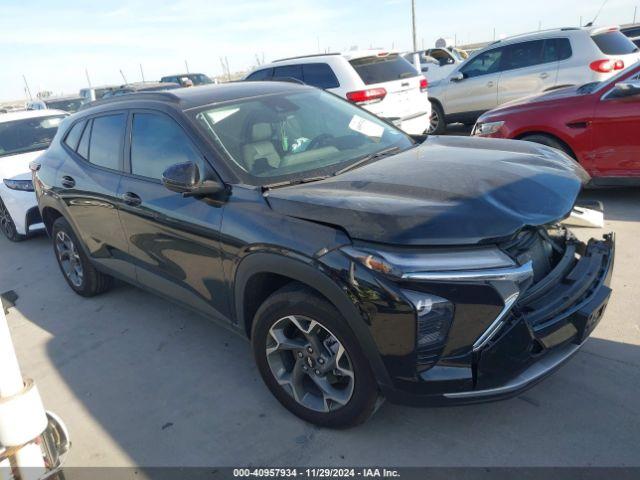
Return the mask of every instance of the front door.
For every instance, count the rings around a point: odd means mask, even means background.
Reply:
[[[602,96],[595,109],[594,116],[591,126],[593,145],[592,155],[590,159],[597,174],[604,177],[627,176],[640,177],[640,94],[621,97],[616,97],[614,91],[610,91]]]
[[[447,121],[454,121],[473,122],[482,113],[496,107],[498,99],[498,83],[500,76],[500,65],[503,52],[503,48],[496,48],[480,54],[465,64],[457,71],[443,81],[448,82],[445,97],[445,103],[444,107]],[[461,79],[455,78],[458,73],[463,74]]]
[[[127,151],[127,163],[119,191],[121,198],[120,215],[127,235],[131,260],[136,266],[136,275],[139,283],[161,294],[190,305],[207,314],[222,318],[229,317],[227,297],[223,276],[219,235],[221,226],[223,206],[206,200],[189,197],[168,190],[161,183],[162,174],[167,167],[178,163],[191,162],[197,164],[203,173],[211,169],[184,129],[169,114],[145,110],[133,112],[130,118]]]

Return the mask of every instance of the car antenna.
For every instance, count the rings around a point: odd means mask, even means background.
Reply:
[[[592,27],[596,21],[602,11],[604,7],[608,2],[610,0],[604,0],[595,16],[592,21],[586,24],[585,27]]]

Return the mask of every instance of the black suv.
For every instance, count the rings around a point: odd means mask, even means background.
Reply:
[[[116,277],[177,301],[228,324],[251,339],[256,363],[267,386],[285,407],[307,421],[337,428],[365,421],[382,399],[409,404],[468,403],[508,397],[536,383],[574,354],[599,321],[608,300],[614,248],[612,235],[583,244],[556,223],[570,213],[586,174],[579,165],[558,150],[525,142],[467,138],[411,137],[360,108],[313,87],[278,82],[245,82],[216,86],[129,95],[105,100],[65,120],[48,151],[32,167],[39,206],[63,275],[74,292],[87,297],[105,291]]]

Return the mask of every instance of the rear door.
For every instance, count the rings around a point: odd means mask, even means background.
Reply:
[[[449,82],[446,88],[444,109],[447,117],[455,116],[447,121],[456,121],[473,122],[480,114],[497,106],[498,88],[498,81],[500,77],[501,63],[504,51],[504,47],[498,47],[478,54],[460,67],[458,71],[464,77],[460,80],[455,80],[455,72],[449,77],[442,81]]]
[[[498,82],[498,105],[546,90],[556,84],[558,68],[558,58],[555,38],[546,40],[536,40],[517,43],[505,46],[501,68],[502,72]]]
[[[127,111],[114,111],[80,121],[73,125],[63,142],[64,147],[75,160],[66,162],[58,170],[57,184],[61,185],[60,196],[67,206],[69,217],[93,261],[130,278],[134,278],[134,267],[127,262],[128,247],[117,209],[119,201],[118,190],[122,177],[124,136],[127,117]]]
[[[412,65],[399,55],[395,54],[381,54],[353,59],[349,62],[364,83],[366,89],[385,88],[386,96],[379,102],[361,105],[366,109],[381,117],[392,120],[400,120],[418,116],[428,111],[428,97],[420,91],[420,82],[424,78]]]
[[[120,214],[128,240],[130,261],[136,264],[136,279],[142,284],[158,292],[196,308],[206,314],[224,318],[228,313],[222,268],[219,236],[222,218],[223,206],[207,200],[190,197],[185,198],[180,194],[168,190],[160,183],[165,168],[178,163],[192,162],[198,165],[202,176],[210,169],[203,155],[185,129],[169,114],[153,110],[137,110],[132,112],[129,123],[126,150],[126,169],[119,191],[122,201]]]

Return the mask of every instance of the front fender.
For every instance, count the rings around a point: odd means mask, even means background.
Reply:
[[[235,276],[234,295],[234,302],[236,317],[240,327],[246,330],[253,319],[247,319],[244,310],[244,292],[247,284],[253,275],[265,273],[271,273],[287,277],[302,284],[306,285],[320,293],[340,312],[358,341],[364,354],[368,360],[379,385],[383,387],[393,385],[369,330],[359,310],[349,297],[329,275],[329,271],[321,264],[314,259],[295,254],[285,255],[268,252],[257,252],[247,255],[238,265]]]

